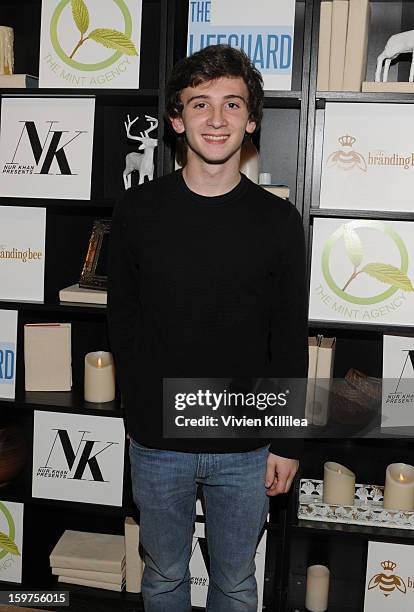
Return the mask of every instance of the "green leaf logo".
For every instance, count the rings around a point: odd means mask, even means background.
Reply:
[[[399,269],[389,264],[379,263],[369,263],[360,271],[366,273],[377,280],[399,288],[405,291],[414,291],[412,284],[408,276]]]
[[[20,556],[20,553],[17,546],[16,545],[13,540],[10,539],[7,535],[2,532],[0,532],[0,549],[3,549],[15,556]]]
[[[116,30],[103,28],[93,30],[90,34],[88,38],[91,39],[105,47],[118,50],[128,55],[138,55],[136,48],[132,41],[124,34]]]
[[[71,0],[73,18],[76,25],[82,35],[86,32],[89,26],[89,14],[88,9],[83,0]]]
[[[344,236],[345,247],[349,258],[355,267],[357,267],[361,264],[363,257],[363,250],[362,243],[356,231],[349,226],[345,224],[343,238]]]

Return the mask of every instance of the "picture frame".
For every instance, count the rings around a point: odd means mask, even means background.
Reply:
[[[111,227],[111,219],[96,219],[93,224],[87,252],[79,280],[79,285],[81,288],[103,290],[107,290],[107,261],[110,231]]]

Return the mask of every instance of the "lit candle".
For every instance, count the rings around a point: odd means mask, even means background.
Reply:
[[[329,589],[330,571],[326,566],[320,565],[315,565],[307,567],[307,576],[306,591],[305,608],[311,612],[325,612],[328,608],[328,599]]]
[[[353,505],[355,497],[355,474],[347,468],[335,462],[325,462],[324,467],[323,496],[323,502],[328,504],[345,505]]]
[[[414,467],[403,463],[389,464],[386,470],[386,479],[384,493],[384,508],[405,511],[414,511]]]
[[[84,393],[85,401],[99,403],[113,401],[115,397],[115,375],[113,359],[111,353],[102,351],[88,353],[85,357]]]

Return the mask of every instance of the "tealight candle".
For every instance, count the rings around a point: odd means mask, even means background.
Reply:
[[[389,464],[386,470],[386,477],[383,506],[388,509],[394,509],[404,511],[414,511],[414,467],[403,463]]]
[[[112,353],[101,351],[97,351],[86,354],[85,359],[84,390],[85,401],[97,403],[101,403],[113,401],[115,397],[115,374]]]
[[[315,565],[307,567],[307,576],[306,591],[305,608],[311,612],[325,612],[328,608],[328,599],[329,589],[330,571],[326,566],[320,565]]]
[[[355,474],[347,468],[335,462],[325,462],[324,467],[323,496],[323,502],[328,504],[347,505],[353,505],[355,496]]]

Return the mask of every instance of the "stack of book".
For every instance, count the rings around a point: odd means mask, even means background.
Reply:
[[[116,535],[66,530],[61,537],[50,554],[50,564],[53,574],[58,576],[58,581],[62,582],[121,592],[125,585],[125,540],[123,535]]]
[[[370,11],[369,0],[321,0],[318,61],[317,91],[360,91],[366,73]]]

